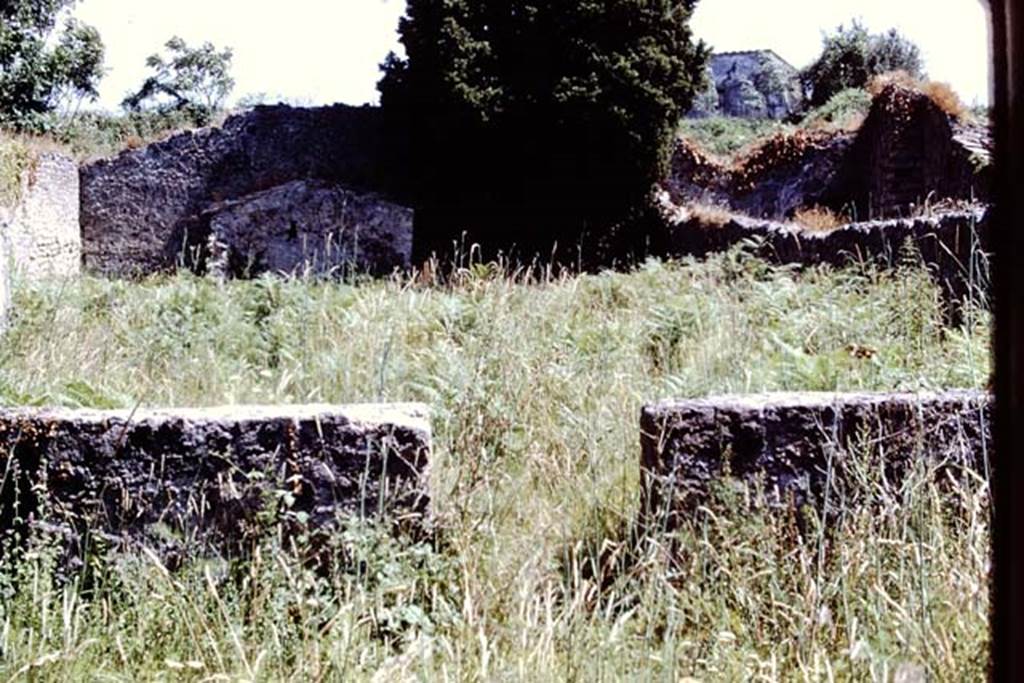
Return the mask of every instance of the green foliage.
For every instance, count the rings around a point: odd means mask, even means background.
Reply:
[[[69,108],[83,99],[95,99],[102,72],[104,47],[97,30],[65,15],[75,0],[4,0],[0,5],[0,124],[22,130],[44,131],[48,119],[46,115],[62,106]],[[62,22],[62,28],[57,32],[57,24]]]
[[[820,106],[841,91],[851,88],[863,88],[872,76],[894,71],[906,71],[911,77],[919,78],[923,76],[923,66],[919,48],[893,28],[883,34],[871,34],[863,24],[855,20],[849,28],[841,24],[834,33],[823,36],[823,50],[817,60],[805,70],[802,76],[805,84],[811,91],[810,106]]]
[[[633,545],[628,528],[637,515],[639,409],[661,397],[770,390],[907,390],[984,386],[990,371],[988,315],[976,309],[962,328],[944,327],[932,276],[915,264],[895,273],[863,268],[773,268],[737,250],[701,262],[649,263],[634,272],[565,277],[509,272],[494,264],[469,264],[444,285],[397,279],[354,286],[299,279],[217,282],[185,274],[133,283],[94,278],[18,288],[9,333],[0,340],[0,403],[135,406],[422,400],[431,404],[434,434],[431,479],[438,542],[418,543],[356,525],[331,538],[341,562],[324,573],[313,572],[288,549],[269,541],[233,572],[219,560],[197,561],[171,575],[142,554],[119,558],[92,584],[55,584],[32,554],[11,582],[0,568],[0,678],[156,680],[624,680],[889,679],[897,669],[940,680],[984,679],[988,615],[988,483],[980,476],[936,483],[929,463],[898,490],[874,467],[836,502],[839,518],[826,536],[811,522],[802,536],[787,517],[758,508],[756,492],[728,492],[669,537],[654,534]]]
[[[801,122],[801,126],[806,127],[825,125],[843,126],[857,122],[861,117],[866,116],[871,107],[872,97],[867,91],[861,88],[847,88],[835,94],[825,103],[807,113]]]
[[[30,148],[20,140],[6,135],[0,135],[0,207],[8,207],[14,205],[20,198],[22,175],[31,162],[32,156]]]
[[[230,72],[233,53],[229,47],[219,52],[209,41],[196,48],[189,47],[182,38],[174,36],[165,44],[168,55],[152,54],[145,63],[154,73],[144,81],[137,91],[126,96],[121,105],[128,111],[137,111],[153,106],[160,112],[181,111],[188,113],[199,125],[205,125],[224,104],[235,84]]]
[[[836,94],[824,104],[808,111],[797,123],[791,124],[769,119],[752,119],[718,116],[703,118],[685,118],[679,123],[678,134],[698,144],[704,151],[728,160],[733,160],[743,151],[759,144],[777,133],[792,133],[800,129],[847,129],[857,127],[870,108],[872,100],[871,95],[863,88],[848,88]]]
[[[418,213],[417,250],[422,257],[435,248],[443,250],[466,229],[470,240],[494,247],[520,246],[528,257],[536,250],[549,254],[553,241],[572,251],[588,226],[598,236],[642,204],[668,163],[671,138],[681,112],[687,109],[701,80],[708,49],[692,39],[688,22],[696,0],[576,0],[554,3],[529,0],[411,0],[399,27],[407,58],[388,56],[379,86],[383,105],[395,128],[394,138],[407,141],[413,148],[412,186],[423,209]]]
[[[753,119],[719,116],[699,119],[695,118],[682,119],[678,131],[680,135],[694,141],[705,151],[724,158],[732,158],[745,148],[777,132],[789,131],[793,127],[772,119]]]
[[[136,111],[113,114],[101,112],[83,112],[72,118],[61,119],[54,123],[50,136],[69,150],[77,158],[87,160],[114,155],[126,149],[136,147],[162,138],[175,131],[186,130],[201,125],[188,110],[153,111]]]

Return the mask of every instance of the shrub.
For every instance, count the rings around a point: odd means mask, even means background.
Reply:
[[[20,190],[22,173],[30,162],[31,157],[30,150],[22,141],[11,136],[0,134],[0,207],[9,207],[18,201]]]
[[[71,119],[59,121],[53,125],[52,136],[80,159],[89,159],[113,155],[125,149],[137,147],[162,139],[175,132],[195,128],[199,123],[185,111],[175,110],[171,111],[141,111],[115,115],[98,112],[88,112]]]
[[[812,129],[837,129],[850,130],[858,128],[869,111],[871,104],[871,95],[863,88],[847,88],[834,95],[824,104],[808,112],[800,123],[801,127]]]
[[[42,131],[49,119],[47,115],[61,107],[85,99],[96,99],[96,87],[102,75],[104,47],[97,30],[66,15],[75,0],[7,0],[0,3],[0,124],[22,130]],[[63,28],[58,32],[57,25],[63,18]]]
[[[705,151],[721,157],[732,157],[745,148],[770,134],[786,130],[786,125],[772,119],[747,119],[727,117],[711,117],[702,119],[684,119],[679,125],[679,134],[683,137],[695,142]]]
[[[749,148],[733,164],[736,187],[743,191],[751,190],[764,176],[778,169],[787,167],[801,161],[809,150],[827,143],[834,136],[824,132],[799,129],[794,132],[778,132],[761,141],[755,146]]]
[[[517,246],[521,255],[550,254],[554,242],[573,251],[583,241],[599,243],[643,213],[654,186],[667,172],[675,126],[701,84],[708,49],[692,38],[688,23],[696,0],[578,0],[554,3],[499,0],[412,0],[399,27],[407,58],[388,56],[380,86],[382,105],[393,127],[392,140],[409,140],[413,151],[411,186],[419,201],[416,255],[420,260],[434,250],[447,252],[463,231],[490,251]]]
[[[965,118],[971,113],[948,83],[932,81],[915,77],[904,71],[894,71],[875,76],[868,82],[867,89],[872,96],[877,96],[886,88],[892,85],[919,92],[929,97],[933,103],[948,114],[957,118]]]
[[[811,91],[810,106],[821,106],[838,93],[849,88],[865,87],[872,76],[899,70],[904,71],[914,77],[922,77],[923,69],[919,48],[894,29],[882,34],[870,34],[865,26],[855,20],[849,28],[840,25],[833,34],[823,36],[823,50],[817,60],[805,70],[802,76],[806,87]]]

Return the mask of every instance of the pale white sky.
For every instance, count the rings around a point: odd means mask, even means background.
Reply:
[[[138,87],[147,74],[144,61],[174,34],[195,45],[210,40],[218,47],[231,46],[235,52],[233,73],[237,83],[232,99],[259,92],[308,104],[377,102],[378,66],[389,50],[398,50],[397,24],[406,4],[402,0],[128,0],[81,0],[75,15],[98,28],[107,47],[107,76],[101,84],[101,106],[115,110],[126,92]],[[930,77],[951,83],[967,103],[988,100],[988,18],[979,0],[701,0],[692,22],[694,33],[720,51],[771,48],[799,68],[813,60],[821,47],[821,33],[858,16],[875,32],[894,26],[921,46]]]

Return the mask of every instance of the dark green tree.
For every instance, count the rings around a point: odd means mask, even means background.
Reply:
[[[436,250],[443,252],[466,231],[468,240],[491,250],[517,248],[519,255],[548,254],[556,242],[564,255],[581,248],[605,248],[614,235],[641,247],[635,220],[647,205],[653,185],[665,175],[675,126],[701,84],[708,48],[693,40],[688,24],[696,0],[410,0],[399,30],[407,57],[388,56],[379,86],[383,106],[397,140],[412,147],[410,187],[418,203],[416,252],[419,259]]]
[[[864,25],[855,20],[848,29],[841,24],[834,33],[824,35],[822,53],[815,62],[803,72],[804,87],[810,89],[810,106],[819,106],[827,102],[834,95],[846,89],[864,87],[872,77],[883,73],[900,70],[916,77],[923,77],[923,65],[919,48],[893,28],[883,34],[871,34]]]
[[[103,74],[104,47],[98,31],[72,18],[68,12],[75,0],[0,0],[0,124],[22,129],[38,129],[46,127],[48,115],[63,105],[97,97],[98,84]]]
[[[147,58],[146,64],[154,73],[143,82],[137,91],[126,96],[121,104],[126,110],[135,112],[145,109],[153,109],[160,112],[182,111],[190,115],[197,124],[204,125],[222,108],[235,83],[230,74],[233,51],[229,48],[219,51],[209,41],[196,48],[189,47],[182,38],[175,36],[166,43],[167,57],[156,53]]]

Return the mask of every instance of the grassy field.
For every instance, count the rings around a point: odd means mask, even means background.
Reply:
[[[988,484],[980,475],[940,487],[923,471],[898,494],[873,481],[882,507],[851,506],[828,537],[813,525],[798,539],[790,519],[766,516],[747,498],[727,492],[671,537],[635,538],[630,529],[638,508],[638,417],[641,404],[659,398],[770,390],[894,390],[984,386],[989,376],[989,318],[983,309],[971,309],[962,328],[943,326],[938,291],[915,265],[896,272],[777,269],[735,250],[700,264],[649,262],[633,272],[578,276],[509,272],[491,264],[467,267],[448,284],[417,280],[332,284],[301,279],[222,283],[184,275],[132,284],[98,279],[17,289],[13,322],[0,344],[0,404],[114,407],[283,402],[425,401],[432,406],[435,435],[434,480],[437,537],[426,542],[393,537],[372,526],[351,525],[336,567],[326,575],[309,572],[271,538],[251,562],[236,566],[207,560],[172,575],[144,556],[122,559],[88,584],[54,585],[44,550],[0,572],[0,679],[31,680],[683,680],[978,679],[987,670]]]

